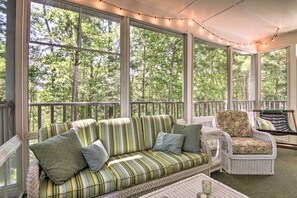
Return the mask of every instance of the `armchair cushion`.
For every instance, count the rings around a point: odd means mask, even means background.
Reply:
[[[272,152],[272,147],[271,143],[264,141],[260,139],[255,138],[239,137],[232,137],[232,144],[233,154],[271,154]]]
[[[249,119],[247,113],[242,111],[222,111],[217,113],[216,117],[216,121],[218,128],[219,128],[226,132],[232,137],[252,137],[252,133],[251,128],[249,123]]]

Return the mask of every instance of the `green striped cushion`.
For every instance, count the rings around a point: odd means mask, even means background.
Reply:
[[[152,155],[147,151],[138,152],[111,157],[108,163],[108,166],[117,179],[117,190],[123,189],[138,184],[154,179],[169,175],[171,174],[172,170],[169,163],[164,160],[157,158]]]
[[[121,154],[129,153],[138,151],[142,151],[144,148],[144,143],[142,131],[141,123],[139,118],[133,117],[135,118],[123,118],[102,120],[98,122],[99,131],[98,129],[99,138],[105,147],[106,151],[108,152],[109,156],[113,156]]]
[[[97,126],[96,128],[97,122],[93,119],[84,119],[86,120],[81,120],[77,121],[64,123],[58,124],[51,124],[40,128],[39,133],[39,140],[40,142],[45,140],[49,138],[65,132],[69,130],[71,128],[76,128],[78,132],[77,133],[79,138],[81,142],[84,147],[89,145],[93,143],[94,141],[98,139],[97,130],[96,132]]]
[[[93,119],[84,119],[86,120],[81,120],[75,121],[71,123],[73,127],[77,129],[77,134],[84,148],[85,147],[89,145],[90,145],[98,139],[97,128],[97,122]]]
[[[65,198],[84,197],[92,197],[100,195],[106,193],[111,192],[116,190],[116,180],[109,169],[105,166],[99,171],[94,173],[88,168],[81,171],[77,174],[61,185],[57,185],[52,182],[48,177],[44,177],[41,181],[41,185],[40,187],[41,191],[40,193],[41,197],[61,197]]]
[[[158,133],[162,131],[162,132],[169,133],[171,132],[171,128],[174,123],[176,123],[176,119],[173,116],[169,115],[154,115],[152,116],[142,116],[141,119],[142,124],[143,128],[144,140],[145,146],[145,150],[152,149],[155,143]]]
[[[162,152],[158,152],[150,150],[149,153],[154,156],[160,158],[160,160],[168,162],[171,165],[173,173],[175,173],[179,171],[191,168],[196,167],[200,165],[205,164],[208,162],[207,154],[203,153],[198,153],[182,152],[182,154],[181,155],[177,155],[169,153]]]
[[[39,142],[45,141],[47,139],[57,135],[63,133],[67,131],[71,128],[72,128],[72,124],[68,122],[69,123],[53,124],[47,125],[40,128],[38,133],[39,137]]]

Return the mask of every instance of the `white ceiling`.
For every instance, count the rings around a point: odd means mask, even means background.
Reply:
[[[169,18],[188,18],[193,19],[212,33],[218,36],[212,37],[207,32],[202,34],[199,30],[201,26],[191,23],[192,20],[187,20],[187,23],[182,23],[172,20],[172,24],[167,22],[169,21],[160,19],[156,24],[165,26],[185,32],[191,32],[207,40],[212,40],[219,43],[220,37],[224,38],[223,42],[228,45],[229,41],[241,44],[260,42],[265,43],[271,39],[276,33],[278,26],[279,28],[278,35],[284,34],[292,31],[297,30],[297,0],[102,0],[100,5],[98,0],[67,0],[77,3],[93,7],[97,9],[137,18],[154,24],[153,18],[145,16],[146,15]],[[246,48],[254,48],[254,45],[245,45]],[[142,13],[141,17],[134,13]],[[119,13],[119,8],[123,9]]]
[[[297,29],[297,0],[195,0],[125,0],[103,0],[126,9],[155,16],[166,17],[186,17],[193,18],[207,29],[219,36],[235,42],[244,43],[259,41],[264,38],[270,38],[275,34],[277,27],[281,27],[278,34],[282,34]],[[192,4],[188,8],[184,9],[188,4]]]

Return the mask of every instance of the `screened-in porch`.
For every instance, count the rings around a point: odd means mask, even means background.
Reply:
[[[264,14],[258,10],[267,7],[263,4],[245,0],[241,1],[207,2],[191,1],[157,2],[131,0],[122,2],[110,0],[103,1],[21,0],[1,0],[0,5],[0,139],[0,179],[0,197],[9,197],[22,196],[26,191],[26,179],[28,167],[36,160],[34,154],[29,150],[29,146],[38,142],[38,130],[43,126],[55,123],[70,122],[89,118],[98,121],[108,119],[154,115],[171,115],[181,124],[201,124],[208,127],[215,127],[215,116],[219,111],[234,110],[247,112],[251,125],[255,125],[253,109],[282,110],[297,110],[296,63],[297,24],[290,21],[296,21],[297,14],[288,15],[288,19],[280,19],[280,15],[286,13],[286,9],[294,10],[294,2],[289,2],[287,7],[276,1],[272,2]],[[250,25],[256,17],[255,28]],[[248,15],[239,14],[243,9]],[[294,126],[291,117],[288,122]],[[245,29],[240,23],[246,23]],[[272,7],[276,14],[272,15]],[[250,20],[246,16],[253,16]],[[172,9],[167,11],[166,6]]]

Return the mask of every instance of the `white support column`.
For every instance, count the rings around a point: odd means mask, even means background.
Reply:
[[[129,77],[130,69],[130,28],[129,19],[128,17],[124,17],[121,21],[121,35],[120,33],[121,46],[120,51],[121,49],[121,59],[120,64],[121,70],[120,68],[121,76],[121,83],[120,87],[121,89],[120,93],[121,101],[120,103],[121,107],[121,117],[129,117],[130,115],[130,99],[129,95],[130,91],[130,75]]]
[[[233,102],[232,85],[232,71],[233,49],[230,45],[227,49],[227,110],[231,110],[233,109],[232,100]]]
[[[253,56],[255,67],[255,98],[256,103],[255,105],[255,109],[260,109],[261,107],[261,54],[258,53]]]
[[[296,87],[297,81],[297,77],[296,79],[297,73],[297,65],[296,60],[297,62],[296,53],[296,45],[294,44],[295,45],[290,45],[287,51],[288,57],[287,61],[288,63],[288,102],[287,109],[291,109],[295,110],[295,117],[297,117],[296,115],[297,107],[297,85]],[[291,126],[294,126],[293,122],[292,124],[291,122]]]
[[[193,104],[193,57],[193,36],[191,33],[187,33],[184,38],[184,48],[183,69],[183,92],[184,112],[184,119],[186,123],[192,123],[194,114],[193,113],[194,109]]]
[[[29,151],[28,147],[29,143],[28,122],[28,49],[29,27],[29,20],[30,0],[16,0],[16,23],[15,46],[15,118],[16,132],[23,141],[22,146],[22,154],[19,165],[23,167],[21,171],[22,175],[22,182],[21,190],[25,191],[26,179],[26,175],[28,167],[29,161]]]

